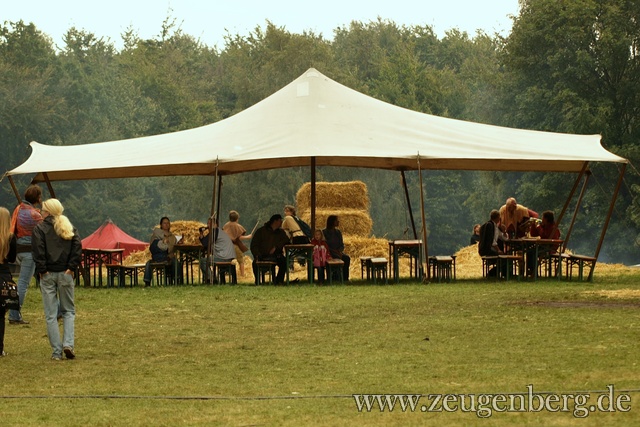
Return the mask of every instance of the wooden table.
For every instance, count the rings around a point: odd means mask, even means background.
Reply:
[[[410,259],[410,277],[422,278],[420,262],[422,247],[422,240],[392,240],[387,243],[389,243],[389,256],[391,263],[391,267],[394,283],[399,283],[399,259],[401,255],[409,255]]]
[[[551,249],[554,247],[561,247],[565,240],[557,239],[524,238],[518,239],[508,239],[506,242],[509,247],[509,251],[512,252],[515,250],[522,250],[525,258],[525,265],[529,265],[529,262],[527,258],[533,254],[534,258],[532,263],[533,267],[533,280],[536,281],[538,274],[539,250],[540,246],[547,246]],[[561,274],[561,263],[559,262],[558,266]]]
[[[93,271],[93,286],[96,287],[96,278],[99,287],[102,287],[102,266],[106,264],[122,264],[124,248],[114,249],[87,248],[82,250],[82,271],[85,286],[88,286],[91,281],[91,274]]]
[[[200,244],[176,244],[174,247],[174,252],[176,261],[174,268],[174,280],[177,285],[179,283],[180,277],[178,274],[180,268],[183,273],[182,282],[188,284],[193,284],[195,279],[194,270],[194,265],[195,261],[200,262],[200,258],[206,249]],[[198,266],[198,276],[200,281],[200,272]]]
[[[307,278],[310,284],[314,283],[313,282],[314,271],[313,262],[313,252],[314,244],[290,244],[284,246],[286,266],[286,284],[289,285],[289,275],[290,273],[289,268],[291,256],[297,254],[303,254],[306,260],[307,272]]]

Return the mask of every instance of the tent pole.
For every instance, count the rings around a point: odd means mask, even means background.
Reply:
[[[54,198],[56,198],[56,196],[50,181],[46,172],[43,172],[42,174],[44,178],[49,192],[51,197]]]
[[[418,166],[420,189],[421,213],[422,229],[423,247],[423,251],[421,253],[420,265],[423,270],[423,281],[430,282],[430,269],[428,263],[428,248],[427,239],[426,220],[424,206],[424,191],[423,184],[421,167],[419,153],[418,155]],[[424,262],[426,259],[426,276],[424,273]]]
[[[414,239],[418,240],[417,239],[417,233],[414,219],[409,195],[407,186],[405,174],[404,170],[402,170],[401,173],[402,184],[404,189],[405,195],[406,200],[413,232]]]
[[[311,157],[311,166],[310,189],[311,193],[310,194],[310,220],[312,231],[314,234],[316,229],[316,224],[315,220],[316,216],[316,178],[317,180],[316,171],[316,157]]]
[[[207,221],[210,219],[215,220],[217,225],[219,225],[217,214],[218,209],[220,186],[219,182],[218,169],[219,163],[217,158],[216,160],[212,197],[212,207],[210,216]],[[207,251],[205,258],[206,261],[211,255],[211,265],[207,272],[211,274],[211,283],[215,283],[216,279],[213,274],[215,260],[213,257],[214,240],[216,236],[215,231],[212,227],[209,231],[209,235]]]
[[[561,254],[566,249],[572,230],[574,226],[578,211],[578,210],[581,205],[591,173],[590,171],[587,171],[583,185],[577,201],[570,225],[566,235],[564,245],[563,243]]]
[[[588,166],[588,162],[584,162],[581,170],[578,175],[564,205],[562,210],[560,214],[556,219],[555,223],[559,225],[564,216],[579,184]]]
[[[217,198],[217,206],[215,214],[216,217],[219,221],[220,215],[221,197],[222,177],[223,176],[218,176]]]
[[[8,176],[8,178],[14,193],[18,201],[18,205],[19,204],[23,201],[22,200],[16,186],[12,177],[13,176]]]
[[[624,163],[620,172],[620,173],[611,202],[607,216],[603,227],[596,251],[594,257],[597,260],[604,240],[613,211],[615,204],[621,185],[623,181],[623,177],[628,163]],[[593,272],[594,268],[591,268],[588,281],[591,281],[593,277]]]

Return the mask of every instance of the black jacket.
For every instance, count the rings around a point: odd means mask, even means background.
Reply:
[[[260,260],[271,255],[274,256],[282,256],[284,246],[289,243],[289,239],[285,231],[281,228],[274,230],[272,228],[267,222],[265,225],[256,230],[251,242],[250,249],[255,260]],[[271,248],[275,248],[275,254],[270,254]]]
[[[481,226],[480,233],[480,238],[478,244],[478,251],[480,256],[490,256],[497,255],[496,251],[493,248],[493,242],[496,224],[491,220]]]
[[[12,279],[11,268],[9,263],[15,263],[17,251],[16,236],[12,234],[9,243],[9,250],[6,256],[4,261],[0,265],[0,278],[6,281],[11,281]]]
[[[71,240],[65,240],[58,236],[54,228],[52,216],[49,216],[34,228],[32,236],[32,251],[33,259],[36,265],[36,273],[43,274],[48,271],[51,272],[62,272],[68,269],[73,271],[80,265],[82,253],[82,244],[76,229],[73,229],[74,234]]]

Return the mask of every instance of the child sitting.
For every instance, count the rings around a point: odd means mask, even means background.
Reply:
[[[327,260],[331,259],[329,248],[324,238],[322,230],[318,229],[314,231],[314,236],[310,243],[314,245],[313,252],[313,262],[314,268],[317,268],[318,272],[318,278],[317,282],[320,284],[324,282],[326,265]]]

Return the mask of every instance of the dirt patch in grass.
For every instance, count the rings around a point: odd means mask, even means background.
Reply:
[[[586,291],[582,293],[586,295],[604,297],[610,299],[640,299],[640,290],[634,289],[621,289],[617,290],[608,290]]]
[[[515,303],[516,305],[545,307],[558,308],[603,308],[601,309],[610,308],[636,308],[640,309],[640,302],[621,302],[599,301],[535,301],[531,302],[523,302]]]

